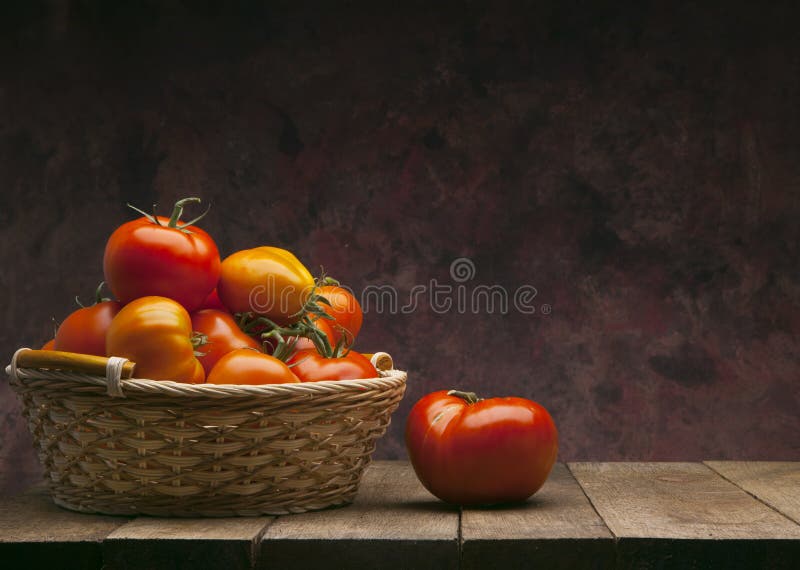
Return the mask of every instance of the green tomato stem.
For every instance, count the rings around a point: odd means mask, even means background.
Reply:
[[[182,229],[178,227],[178,222],[183,212],[185,205],[189,203],[200,203],[201,199],[197,197],[187,197],[179,200],[175,203],[173,211],[168,223],[168,227]]]
[[[470,405],[471,405],[483,400],[480,398],[473,392],[468,392],[457,390],[451,390],[447,392],[447,395],[458,397],[466,401]]]
[[[191,341],[192,345],[196,348],[210,343],[207,335],[204,334],[198,331],[193,331],[191,337]]]

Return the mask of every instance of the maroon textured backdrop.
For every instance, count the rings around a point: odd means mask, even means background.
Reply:
[[[289,247],[312,268],[321,266],[359,291],[369,285],[395,285],[402,299],[433,278],[451,286],[450,263],[461,256],[471,259],[477,273],[462,285],[534,286],[536,314],[438,313],[425,305],[408,314],[368,313],[360,342],[361,350],[386,349],[409,374],[408,394],[376,454],[385,458],[405,457],[401,433],[409,406],[428,391],[458,386],[493,395],[530,396],[550,409],[560,429],[561,459],[800,459],[800,350],[800,266],[798,252],[800,199],[800,47],[788,8],[626,3],[567,2],[446,4],[433,11],[410,2],[392,9],[364,2],[301,9],[256,2],[83,2],[5,2],[0,9],[0,283],[4,292],[0,338],[4,363],[18,346],[39,344],[51,337],[51,317],[61,319],[73,309],[73,295],[89,296],[100,279],[103,243],[115,226],[132,216],[123,203],[169,205],[177,196],[198,195],[214,204],[205,224],[225,254],[262,243]],[[38,475],[38,466],[15,398],[4,380],[0,385],[0,470],[5,490],[22,487]]]

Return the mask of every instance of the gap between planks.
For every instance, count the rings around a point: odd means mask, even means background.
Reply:
[[[713,461],[709,460],[702,462],[723,478],[800,526],[800,462],[758,461]]]
[[[542,489],[524,503],[505,506],[463,509],[461,529],[462,543],[461,562],[464,569],[491,567],[517,567],[523,561],[533,567],[613,568],[615,556],[614,536],[592,505],[578,483],[564,464],[557,462]]]
[[[353,504],[347,507],[280,517],[267,528],[260,545],[259,568],[305,568],[329,566],[333,560],[335,568],[355,568],[374,567],[378,562],[381,568],[459,568],[459,509],[440,502],[422,487],[408,462],[377,461],[367,470],[360,490]]]
[[[617,564],[623,567],[658,567],[793,568],[800,551],[800,526],[744,491],[701,463],[656,462],[652,463],[570,463],[570,469],[606,524],[616,536]]]

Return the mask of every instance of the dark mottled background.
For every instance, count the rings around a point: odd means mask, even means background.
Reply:
[[[462,255],[473,260],[477,274],[464,285],[536,286],[536,314],[439,314],[427,307],[408,314],[367,314],[360,349],[387,349],[410,374],[408,394],[377,454],[403,458],[402,429],[409,406],[427,391],[455,386],[476,389],[488,396],[514,394],[535,399],[550,409],[560,429],[562,459],[675,459],[734,458],[800,460],[800,258],[800,43],[791,3],[503,2],[427,3],[317,2],[301,8],[277,2],[130,2],[17,0],[0,3],[0,241],[2,297],[1,356],[6,363],[16,346],[40,344],[51,336],[51,316],[61,320],[73,307],[73,295],[89,297],[100,278],[104,239],[131,214],[123,203],[167,205],[190,193],[214,203],[205,225],[225,253],[258,244],[284,245],[359,290],[368,285],[394,284],[405,298],[415,284],[450,283],[449,263]],[[5,488],[20,488],[39,472],[16,400],[4,381],[0,386],[0,469]]]

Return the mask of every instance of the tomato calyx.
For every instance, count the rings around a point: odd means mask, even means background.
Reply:
[[[210,343],[208,336],[198,331],[193,331],[191,337],[191,343],[194,349],[194,355],[197,357],[201,357],[206,355],[207,353],[197,350],[198,347],[206,345]]]
[[[319,318],[324,318],[330,320],[335,320],[321,305],[331,306],[331,302],[317,291],[325,285],[340,285],[339,281],[325,274],[323,269],[322,274],[314,280],[314,286],[309,295],[303,307],[298,311],[289,317],[296,317],[302,315],[313,315]]]
[[[314,323],[315,319],[309,314],[305,314],[296,322],[287,326],[281,326],[268,318],[250,313],[236,314],[237,321],[244,332],[248,334],[254,334],[261,329],[260,336],[263,344],[273,339],[276,343],[271,355],[285,362],[295,353],[295,347],[298,338],[303,337],[308,338],[320,354],[327,358],[336,358],[346,356],[350,350],[343,337],[334,347],[330,342],[327,335]],[[322,316],[318,318],[326,318]]]
[[[105,281],[101,281],[96,289],[94,299],[95,297],[95,302],[88,306],[94,306],[103,302],[113,301],[111,297],[104,297],[102,294],[102,288],[106,285]],[[80,300],[78,296],[75,296],[75,302],[82,308],[87,308]]]
[[[476,393],[472,392],[468,392],[457,390],[449,390],[447,393],[448,396],[454,396],[462,399],[470,405],[483,401],[483,398],[478,397]]]
[[[201,199],[197,197],[188,197],[176,201],[166,227],[173,228],[188,234],[192,233],[188,228],[201,220],[207,215],[211,208],[210,204],[202,214],[188,222],[181,223],[180,219],[186,205],[192,203],[202,203]],[[152,223],[161,227],[164,227],[155,212],[156,204],[153,205],[153,214],[149,214],[138,208],[128,203],[127,206],[141,214]]]
[[[285,362],[293,356],[298,338],[304,337],[310,340],[319,354],[326,358],[340,358],[348,355],[353,339],[351,334],[344,334],[333,346],[327,334],[314,323],[320,318],[335,323],[336,319],[326,311],[323,305],[331,306],[330,301],[318,292],[319,288],[330,285],[340,286],[339,281],[325,274],[323,269],[321,276],[315,279],[314,286],[300,311],[289,316],[301,318],[290,325],[282,326],[265,316],[251,312],[234,314],[239,326],[247,334],[252,335],[259,334],[262,344],[272,340],[276,343],[271,355]]]

